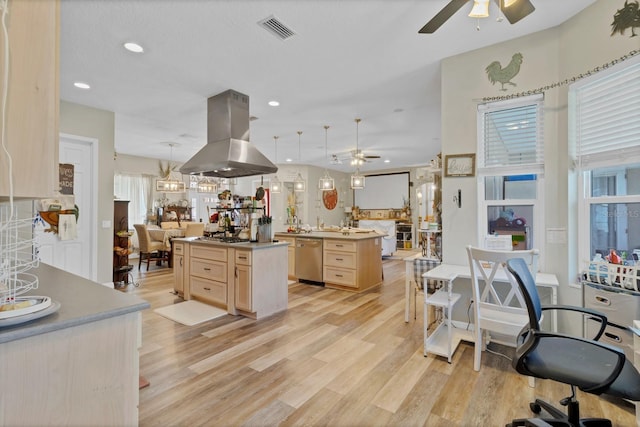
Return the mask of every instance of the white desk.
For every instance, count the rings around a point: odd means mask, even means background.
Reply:
[[[469,331],[456,329],[455,334],[451,326],[451,310],[461,295],[452,293],[453,281],[459,278],[471,279],[470,269],[468,266],[442,264],[422,274],[424,280],[434,280],[447,282],[447,288],[437,291],[434,295],[430,296],[425,293],[424,321],[424,351],[425,355],[429,352],[447,357],[450,364],[452,355],[461,340],[474,341],[473,333]],[[438,326],[430,338],[427,331],[428,319],[427,305],[433,305],[443,307],[448,311],[447,322]],[[557,304],[557,289],[559,284],[555,275],[547,273],[536,273],[536,286],[551,288],[551,297],[553,306]],[[508,281],[506,274],[502,269],[496,273],[496,281]],[[552,311],[552,330],[557,331],[557,317],[554,309]]]
[[[456,278],[471,279],[469,266],[465,266],[448,264],[442,264],[423,274],[423,278],[433,280],[438,280],[452,283]],[[559,284],[557,277],[554,274],[537,272],[535,280],[537,286],[551,289],[551,305],[557,305],[557,291]],[[496,275],[496,280],[501,281],[508,281],[505,271],[498,271]],[[552,326],[554,331],[557,331],[557,315],[556,310],[552,310]]]

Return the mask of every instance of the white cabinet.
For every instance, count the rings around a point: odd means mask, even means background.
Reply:
[[[14,197],[28,199],[51,197],[58,188],[59,73],[59,1],[35,1],[9,0],[8,7],[7,24],[9,35],[9,85],[6,116],[6,143],[12,158],[13,172]],[[0,200],[8,198],[9,194],[8,159],[4,152],[0,149]],[[0,35],[0,67],[4,67],[4,36]]]

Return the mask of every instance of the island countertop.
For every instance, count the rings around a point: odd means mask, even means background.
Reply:
[[[237,249],[248,249],[255,250],[266,249],[278,246],[287,246],[290,244],[284,241],[280,242],[276,241],[259,243],[257,242],[239,242],[233,243],[211,240],[207,240],[196,237],[187,237],[183,238],[176,238],[171,240],[175,242],[183,242],[193,244],[198,244],[214,246],[218,246]]]
[[[373,231],[369,232],[351,232],[348,234],[344,234],[339,231],[313,231],[309,233],[298,233],[278,232],[274,233],[276,237],[294,237],[309,238],[332,239],[350,240],[355,241],[365,240],[383,237],[383,235]]]
[[[24,323],[11,326],[3,326],[0,322],[0,343],[4,343],[54,331],[60,330],[149,308],[150,304],[144,300],[131,294],[126,294],[101,285],[92,281],[48,265],[41,263],[38,268],[28,271],[39,278],[39,287],[23,295],[36,295],[47,296],[61,305],[58,311],[47,316]]]

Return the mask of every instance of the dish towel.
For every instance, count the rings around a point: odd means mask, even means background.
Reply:
[[[59,214],[58,233],[61,240],[72,240],[77,238],[77,226],[76,222],[75,215],[71,214]]]

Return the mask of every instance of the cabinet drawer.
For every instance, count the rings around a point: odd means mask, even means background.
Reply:
[[[227,264],[222,262],[205,260],[202,259],[192,258],[190,264],[190,275],[200,277],[206,279],[214,280],[226,283],[227,279]]]
[[[278,240],[289,243],[290,245],[289,247],[293,246],[294,248],[295,246],[295,238],[293,237],[286,237],[278,236]]]
[[[208,280],[196,277],[191,277],[190,290],[193,296],[204,298],[208,300],[221,303],[227,305],[227,288],[226,284],[210,280]]]
[[[353,287],[356,287],[356,274],[355,270],[341,268],[331,267],[324,267],[324,281],[330,283]]]
[[[182,243],[174,243],[173,248],[173,253],[177,255],[183,255],[184,253],[184,244]]]
[[[243,250],[236,250],[235,253],[235,263],[239,265],[251,265],[251,255],[252,255],[251,251]]]
[[[329,266],[335,267],[352,268],[356,268],[356,253],[352,252],[338,252],[325,250],[324,255],[324,265]]]
[[[208,260],[221,261],[227,262],[227,249],[222,247],[209,246],[197,245],[191,245],[190,255],[193,257],[204,258]]]
[[[356,252],[357,242],[353,241],[341,240],[324,240],[324,250],[334,250],[352,252]]]

